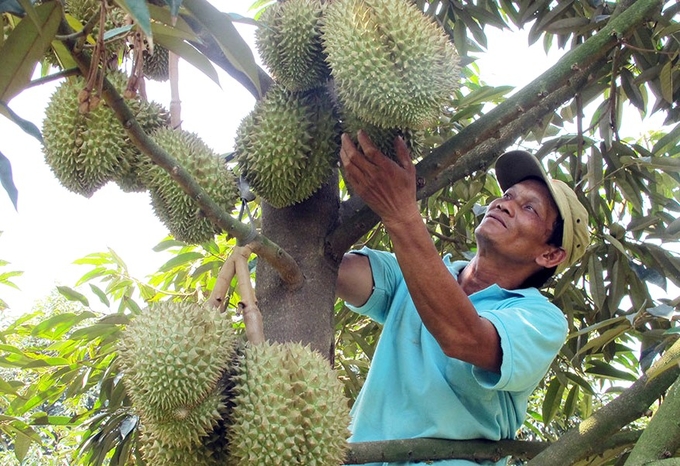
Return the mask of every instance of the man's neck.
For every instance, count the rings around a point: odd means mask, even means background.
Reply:
[[[480,291],[494,284],[506,289],[515,289],[519,288],[526,278],[521,271],[509,269],[507,265],[500,265],[484,259],[479,256],[475,256],[458,275],[458,282],[462,289],[468,296],[478,291]]]

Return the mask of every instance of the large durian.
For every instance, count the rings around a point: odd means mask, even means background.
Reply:
[[[62,185],[73,192],[89,197],[108,182],[114,180],[127,190],[140,191],[144,189],[136,179],[136,171],[141,155],[131,142],[112,110],[102,100],[95,109],[82,114],[79,109],[79,94],[85,85],[85,80],[79,76],[63,82],[52,95],[47,105],[43,122],[43,150],[46,162]],[[159,104],[146,102],[130,98],[126,102],[146,132],[168,123],[168,113]],[[112,72],[106,76],[121,94],[126,86],[127,76],[121,72]]]
[[[169,78],[169,49],[157,44],[153,48],[153,52],[147,47],[143,52],[143,72],[146,77],[152,80],[159,81],[167,81]]]
[[[334,0],[326,8],[323,40],[338,99],[346,109],[362,120],[381,127],[422,129],[435,124],[443,108],[459,85],[459,58],[454,48],[438,25],[428,18],[410,0]]]
[[[302,202],[313,194],[328,180],[338,155],[340,134],[339,123],[332,101],[325,88],[303,93],[293,93],[280,86],[274,86],[242,122],[237,131],[235,146],[237,155],[237,161],[243,175],[253,190],[272,206],[279,208]]]
[[[206,192],[209,197],[227,212],[231,211],[238,199],[238,191],[236,177],[226,166],[224,160],[203,142],[196,134],[183,130],[175,130],[167,128],[162,128],[151,135],[152,139],[182,166]],[[196,244],[211,240],[216,234],[220,233],[220,229],[201,213],[198,203],[183,191],[180,187],[162,167],[149,163],[143,171],[143,182],[151,192],[152,205],[158,217],[168,228],[171,234],[180,241]]]
[[[220,383],[234,356],[236,339],[230,319],[213,307],[192,303],[160,302],[152,304],[130,322],[124,330],[118,343],[119,364],[123,371],[126,390],[145,425],[165,442],[183,446],[197,443],[197,439],[208,434],[219,422],[226,403]]]
[[[234,394],[228,438],[232,464],[236,466],[254,465],[263,466],[277,465],[336,466],[343,463],[347,446],[349,411],[341,383],[327,361],[317,352],[302,344],[288,343],[267,343],[247,346],[240,364],[236,368]]]
[[[265,66],[269,69],[276,81],[291,91],[301,91],[321,86],[329,79],[330,71],[325,61],[321,36],[324,5],[320,0],[287,0],[275,3],[266,9],[260,20],[261,24],[256,33],[256,46]]]

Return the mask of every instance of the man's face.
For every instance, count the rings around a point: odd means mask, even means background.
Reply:
[[[558,216],[558,212],[547,186],[539,180],[527,179],[512,186],[506,190],[502,197],[491,202],[482,221],[475,231],[478,243],[480,255],[490,253],[503,255],[510,266],[514,263],[518,265],[535,262],[536,258],[543,254],[548,246],[547,241],[552,231],[554,223]]]

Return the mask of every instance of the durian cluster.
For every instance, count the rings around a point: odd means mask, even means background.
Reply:
[[[154,212],[177,240],[196,244],[212,240],[220,231],[202,213],[197,202],[186,194],[164,169],[154,164],[135,147],[118,121],[113,111],[102,100],[93,110],[81,112],[79,96],[85,84],[84,78],[76,77],[64,81],[50,98],[43,123],[43,150],[46,162],[62,185],[73,192],[88,197],[112,180],[125,192],[140,192],[149,191]],[[140,126],[154,141],[180,164],[221,208],[228,212],[234,207],[238,199],[237,181],[232,171],[228,169],[223,159],[193,133],[169,128],[169,113],[160,104],[135,98],[125,100]],[[117,71],[108,73],[107,77],[123,96],[128,79],[125,74]]]
[[[118,363],[123,372],[123,382],[141,421],[140,448],[147,464],[168,466],[327,465],[341,465],[346,454],[349,419],[349,410],[340,381],[326,360],[307,346],[290,343],[239,344],[228,317],[213,308],[200,305],[161,302],[146,308],[128,324],[118,343]]]
[[[399,135],[405,139],[413,157],[421,156],[423,149],[424,130],[435,124],[445,105],[459,85],[459,57],[443,31],[409,0],[339,0],[323,3],[319,0],[284,0],[269,7],[261,17],[261,25],[256,34],[256,47],[276,83],[243,121],[237,133],[235,148],[238,163],[245,178],[262,198],[275,207],[285,207],[306,200],[324,184],[337,160],[340,133],[346,132],[355,137],[358,130],[363,129],[386,155],[395,158],[393,139]]]

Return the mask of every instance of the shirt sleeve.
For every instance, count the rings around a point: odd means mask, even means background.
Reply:
[[[384,251],[379,251],[367,248],[363,248],[353,253],[364,255],[368,257],[373,279],[373,290],[369,298],[366,303],[358,307],[347,304],[347,307],[355,312],[365,315],[379,323],[383,324],[391,306],[395,291],[403,279],[398,263],[394,254]]]
[[[550,365],[564,343],[567,333],[567,322],[561,311],[553,305],[547,302],[532,306],[530,298],[527,304],[490,311],[481,311],[479,314],[493,323],[499,334],[503,356],[500,374],[491,372],[475,367],[472,374],[482,386],[489,389],[512,391],[523,391],[535,386],[546,373]]]

